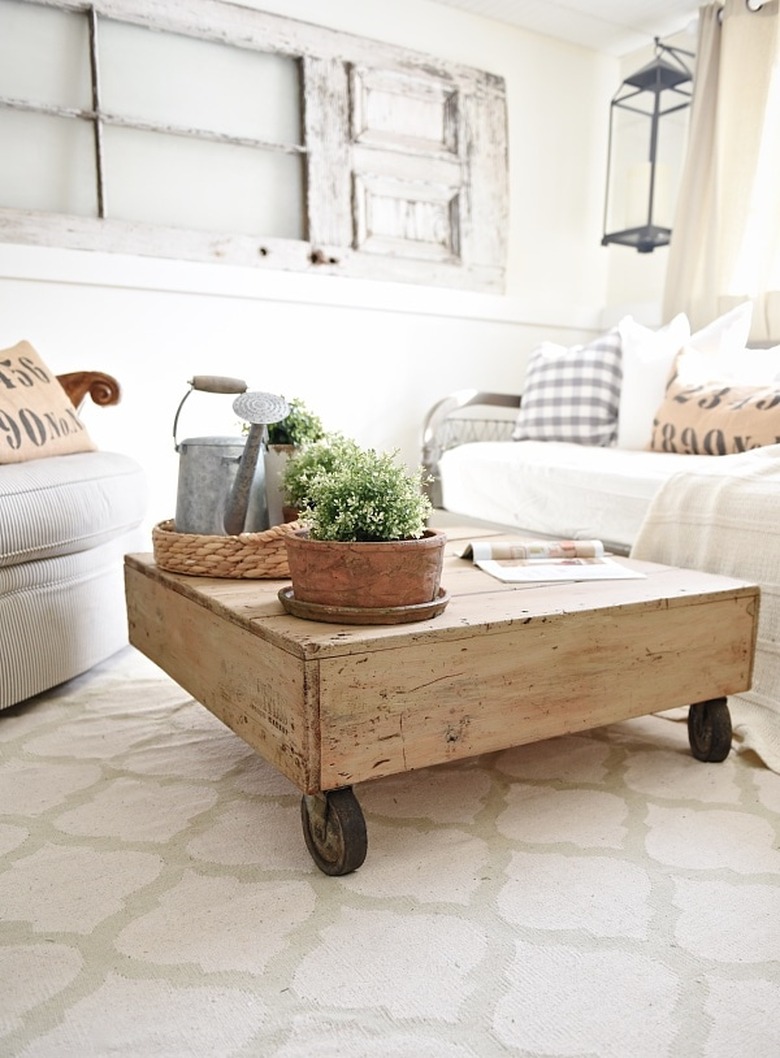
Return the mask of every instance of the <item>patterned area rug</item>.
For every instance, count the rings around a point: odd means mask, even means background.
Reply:
[[[322,1058],[490,1058],[506,1056],[777,1058],[780,1046],[780,778],[747,752],[707,766],[690,757],[684,724],[650,717],[356,787],[368,824],[369,854],[356,873],[334,879],[318,872],[303,845],[297,790],[143,657],[129,648],[86,676],[0,715],[0,1051],[5,1057]]]

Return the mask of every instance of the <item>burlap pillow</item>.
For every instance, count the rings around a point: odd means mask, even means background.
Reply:
[[[0,351],[0,464],[16,463],[57,455],[96,450],[96,448],[66,393],[55,376],[28,342],[22,341],[13,347]]]
[[[780,442],[780,383],[757,387],[732,384],[728,381],[685,385],[675,375],[669,382],[664,400],[655,414],[650,450],[687,454],[718,455],[733,454]]]

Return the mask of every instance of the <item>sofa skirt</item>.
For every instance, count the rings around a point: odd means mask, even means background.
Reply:
[[[104,660],[127,644],[128,638],[124,588],[123,557],[127,552],[143,550],[143,540],[137,529],[86,551],[0,568],[0,627],[2,634],[0,653],[0,709],[8,707],[78,675]]]

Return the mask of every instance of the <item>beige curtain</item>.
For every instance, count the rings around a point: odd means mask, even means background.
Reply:
[[[754,301],[752,340],[780,341],[780,35],[779,0],[769,0],[757,11],[751,11],[745,0],[726,0],[725,4],[710,3],[700,8],[696,66],[688,148],[681,181],[669,253],[663,313],[668,320],[681,311],[687,311],[694,329],[703,326],[734,305],[747,299]]]

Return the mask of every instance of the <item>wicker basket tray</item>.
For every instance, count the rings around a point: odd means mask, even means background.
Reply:
[[[173,519],[159,523],[152,531],[154,557],[158,566],[166,570],[195,576],[256,579],[289,578],[285,538],[302,525],[298,522],[280,524],[262,532],[226,536],[179,533],[175,530]]]

